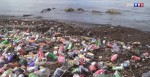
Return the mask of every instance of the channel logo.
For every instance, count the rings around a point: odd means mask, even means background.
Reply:
[[[144,3],[126,3],[126,7],[144,7]]]
[[[144,7],[144,3],[134,3],[134,7]]]

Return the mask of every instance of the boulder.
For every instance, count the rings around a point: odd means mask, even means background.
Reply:
[[[32,14],[24,14],[23,17],[27,17],[32,16]]]
[[[52,8],[46,8],[48,9],[44,9],[40,12],[42,13],[49,12],[53,9],[56,9],[54,8],[50,9]]]
[[[65,12],[73,12],[76,11],[72,8],[67,8],[66,7]]]
[[[101,12],[96,10],[92,10],[92,13],[101,13]]]
[[[80,12],[84,12],[85,10],[81,8],[78,8],[77,11]]]
[[[118,11],[120,10],[112,9],[108,9],[106,12],[106,13],[111,14],[120,14],[122,13]]]

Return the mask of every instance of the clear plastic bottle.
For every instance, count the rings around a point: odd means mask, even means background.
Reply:
[[[52,76],[53,77],[61,77],[66,70],[66,67],[62,66],[61,68],[57,68]]]
[[[38,74],[40,77],[49,77],[50,74],[50,70],[47,68],[41,66],[39,71]]]

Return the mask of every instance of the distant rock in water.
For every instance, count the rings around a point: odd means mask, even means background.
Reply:
[[[120,10],[114,9],[108,9],[106,12],[106,13],[111,14],[120,14],[122,13],[118,11]]]
[[[82,12],[86,11],[82,8],[79,8],[75,11]]]
[[[93,13],[100,13],[102,12],[95,10],[90,11]]]
[[[32,14],[24,14],[23,17],[27,17],[32,16]]]
[[[44,9],[40,12],[42,13],[49,12],[54,9],[56,8],[51,8],[53,9],[49,8],[46,8],[48,9]]]
[[[65,12],[73,12],[76,11],[72,8],[67,8],[66,7]]]

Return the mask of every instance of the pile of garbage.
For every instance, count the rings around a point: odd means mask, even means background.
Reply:
[[[144,66],[148,61],[149,63],[150,53],[147,45],[147,50],[142,50],[140,42],[130,42],[126,43],[121,41],[114,40],[110,40],[106,37],[90,37],[84,36],[66,35],[63,33],[63,29],[60,27],[51,27],[48,31],[44,33],[40,32],[32,31],[29,29],[25,30],[15,29],[9,29],[11,30],[5,29],[0,31],[0,77],[127,77],[134,76],[136,75],[131,72],[126,72],[127,70],[130,71],[137,70],[135,69]],[[50,68],[53,67],[54,69]]]

